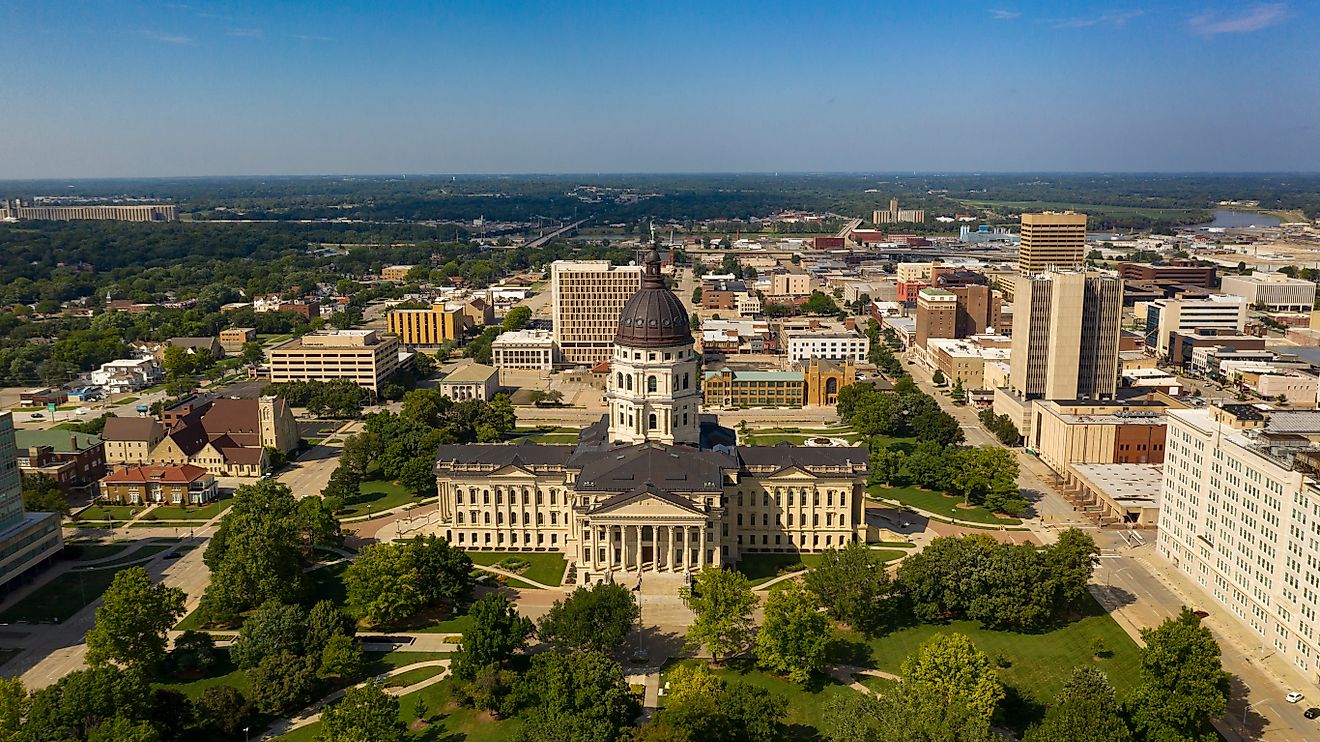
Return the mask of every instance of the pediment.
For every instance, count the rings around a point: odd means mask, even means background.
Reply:
[[[487,475],[490,479],[516,479],[535,478],[535,473],[530,470],[515,464],[508,464]]]
[[[634,492],[614,496],[595,506],[589,514],[594,516],[605,515],[647,517],[680,516],[688,517],[703,514],[699,508],[681,496],[650,490],[640,490]]]
[[[791,465],[778,470],[766,478],[781,480],[813,480],[818,479],[818,476],[805,469],[795,465]]]

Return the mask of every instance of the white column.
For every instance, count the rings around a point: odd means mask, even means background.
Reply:
[[[699,547],[699,563],[703,566],[707,566],[707,539],[706,535],[707,531],[707,526],[704,522],[700,528]]]
[[[612,569],[614,565],[613,544],[613,526],[606,526],[605,540],[606,554],[606,558],[605,565],[607,569]]]
[[[673,525],[665,526],[666,534],[666,538],[665,542],[667,547],[664,562],[665,568],[669,571],[673,571],[673,564],[674,560],[673,551]]]
[[[643,552],[642,541],[643,531],[642,526],[638,525],[632,527],[634,531],[636,539],[635,549],[636,565],[637,571],[641,571],[643,560]]]

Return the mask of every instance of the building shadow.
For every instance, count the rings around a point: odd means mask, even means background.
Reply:
[[[1099,602],[1103,606],[1110,610],[1124,607],[1136,603],[1136,597],[1130,592],[1118,586],[1100,584],[1090,586],[1091,593]]]
[[[1265,731],[1269,724],[1269,720],[1249,705],[1251,688],[1236,675],[1232,675],[1229,684],[1229,695],[1227,707],[1223,720],[1230,728],[1236,731],[1245,739],[1262,739]]]

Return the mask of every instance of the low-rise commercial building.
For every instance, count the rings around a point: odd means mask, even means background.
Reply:
[[[1215,287],[1216,275],[1216,267],[1212,264],[1202,264],[1195,260],[1173,259],[1166,263],[1146,264],[1142,263],[1122,262],[1118,265],[1120,277],[1126,280],[1143,282],[1172,283],[1196,286],[1208,289]]]
[[[1139,527],[1154,527],[1158,524],[1163,475],[1163,466],[1158,464],[1074,464],[1065,491],[1068,498],[1085,511],[1095,512],[1103,525],[1121,524]]]
[[[1163,461],[1166,442],[1167,411],[1172,407],[1181,408],[1181,403],[1161,394],[1157,399],[1140,399],[1098,403],[1085,401],[1037,401],[1032,406],[1032,435],[1026,445],[1061,478],[1070,477],[1070,467],[1075,464],[1112,464],[1116,463],[1157,464]]]
[[[1153,349],[1161,357],[1167,357],[1170,351],[1172,338],[1176,335],[1214,333],[1239,334],[1244,330],[1247,314],[1247,303],[1242,297],[1229,294],[1212,294],[1205,298],[1195,299],[1158,299],[1149,303],[1146,310],[1146,346]]]
[[[257,332],[255,328],[229,328],[220,331],[218,339],[220,344],[224,351],[229,352],[237,352],[241,351],[244,345],[249,342],[254,342],[257,338]]]
[[[438,346],[446,342],[455,342],[462,337],[466,325],[464,305],[460,303],[448,304],[434,304],[429,309],[393,309],[386,314],[388,332],[398,337],[403,344],[410,346]]]
[[[498,369],[524,369],[549,371],[553,369],[555,361],[555,348],[553,334],[547,330],[519,330],[501,333],[491,344],[493,366]]]
[[[1251,307],[1263,307],[1270,311],[1285,311],[1310,312],[1314,306],[1316,294],[1316,284],[1310,281],[1290,277],[1284,274],[1257,271],[1247,276],[1223,276],[1221,284],[1223,292],[1243,297]]]
[[[490,401],[499,390],[498,371],[495,367],[473,362],[460,366],[437,383],[437,388],[442,395],[456,401],[469,400]]]
[[[767,293],[774,296],[808,296],[811,292],[810,277],[807,273],[785,272],[783,273],[776,273],[771,276],[771,284],[770,289]]]
[[[968,339],[934,338],[927,341],[927,356],[931,362],[951,383],[960,382],[965,390],[977,390],[993,388],[986,384],[985,369],[987,363],[1007,362],[1010,357],[1010,339],[1002,336],[974,336]]]
[[[23,477],[42,475],[50,477],[66,495],[91,486],[105,474],[106,466],[104,445],[99,436],[60,429],[39,430],[35,429],[15,430],[15,443],[18,451],[17,462]]]
[[[709,408],[725,408],[831,406],[837,403],[839,391],[856,382],[857,372],[850,360],[839,363],[820,359],[811,359],[801,364],[800,370],[788,371],[761,371],[737,370],[726,367],[704,373],[702,387],[705,405]]]
[[[148,357],[136,359],[122,359],[103,363],[98,370],[91,372],[90,379],[93,385],[102,387],[109,393],[122,393],[140,390],[157,383],[163,378],[163,370],[155,358]]]
[[[289,340],[274,347],[269,352],[269,363],[272,382],[348,379],[375,392],[381,384],[401,367],[399,339],[392,337],[381,337],[373,330],[340,330],[318,332]]]
[[[869,341],[867,337],[853,333],[845,332],[804,330],[787,330],[782,333],[781,346],[786,352],[789,362],[798,362],[813,358],[841,361],[850,360],[861,363],[866,360],[869,349]]]
[[[396,282],[404,282],[409,272],[416,266],[409,264],[401,264],[388,266],[381,269],[381,276],[384,280]]]

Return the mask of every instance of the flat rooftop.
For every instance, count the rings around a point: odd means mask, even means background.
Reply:
[[[1071,469],[1086,486],[1118,504],[1136,507],[1160,507],[1163,476],[1163,464],[1073,464]]]

